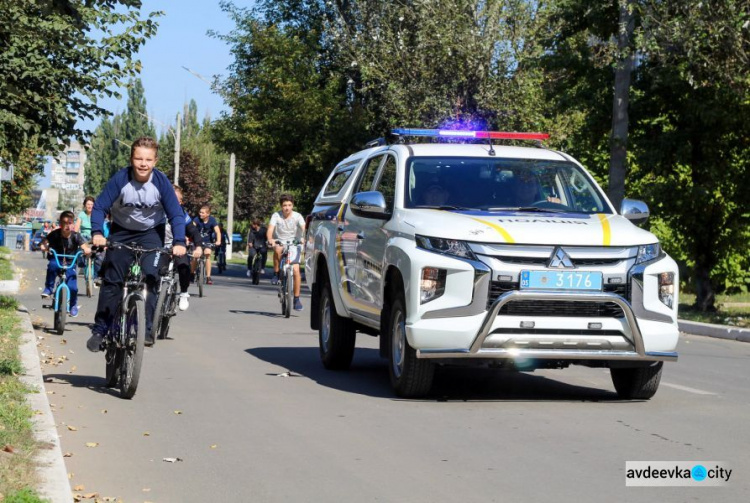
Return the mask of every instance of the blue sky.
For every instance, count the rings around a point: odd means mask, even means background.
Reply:
[[[182,68],[187,67],[211,80],[215,75],[226,76],[232,60],[228,45],[222,41],[208,36],[207,31],[213,30],[225,35],[235,27],[228,15],[220,9],[218,0],[144,0],[141,11],[143,18],[148,12],[163,11],[164,15],[158,18],[159,26],[156,35],[147,41],[138,54],[142,66],[141,79],[144,84],[148,114],[153,118],[165,124],[174,124],[177,112],[181,112],[185,103],[195,98],[198,108],[198,118],[203,119],[207,113],[214,119],[227,109],[220,97],[212,92],[208,84]],[[127,96],[126,90],[121,90],[122,99],[103,99],[99,105],[115,114],[126,110]],[[93,131],[102,119],[79,121],[78,126]],[[252,6],[252,1],[235,0],[235,4],[241,6]],[[157,132],[161,133],[164,129],[158,122],[154,121]],[[40,187],[50,186],[48,180],[42,180]]]

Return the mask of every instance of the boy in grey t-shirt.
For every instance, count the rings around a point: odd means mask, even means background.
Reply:
[[[301,241],[304,235],[305,225],[304,218],[298,213],[293,211],[294,203],[293,197],[288,194],[282,194],[279,199],[282,210],[272,215],[267,232],[267,237],[268,245],[273,248],[274,272],[273,285],[278,283],[281,254],[283,250],[283,246],[276,244],[276,240],[284,242],[295,240]],[[301,276],[299,263],[293,264],[294,278],[294,310],[301,311],[303,307],[299,298],[301,289]]]

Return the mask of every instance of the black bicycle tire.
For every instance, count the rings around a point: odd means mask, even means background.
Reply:
[[[165,300],[159,332],[155,331],[154,332],[156,336],[161,339],[166,339],[168,336],[171,319],[176,313],[176,305],[177,296],[174,290],[176,285],[173,282],[168,288],[167,296]]]
[[[284,318],[290,318],[293,300],[294,274],[293,267],[290,266],[286,272],[286,282],[284,295],[285,297],[285,305]]]
[[[68,292],[67,288],[61,288],[59,299],[58,308],[56,312],[55,328],[58,335],[63,335],[65,328],[66,320],[67,316],[68,302]]]
[[[169,286],[162,281],[154,313],[154,317],[152,325],[152,331],[151,335],[152,343],[152,348],[155,343],[160,333],[162,322],[163,324],[165,302],[167,298]]]
[[[121,398],[130,399],[135,395],[138,386],[145,347],[145,333],[146,329],[145,312],[145,304],[143,299],[134,295],[128,302],[128,312],[126,313],[125,336],[125,342],[120,370],[120,386]],[[135,320],[135,332],[131,334],[132,325]],[[131,341],[133,335],[135,340]]]
[[[196,281],[198,285],[199,297],[203,297],[204,278],[205,264],[203,261],[199,261],[196,278]]]

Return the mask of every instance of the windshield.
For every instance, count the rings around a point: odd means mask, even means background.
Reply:
[[[598,189],[580,167],[573,163],[560,161],[517,159],[487,159],[452,157],[413,157],[407,160],[405,207],[410,208],[428,207],[489,210],[548,211],[587,213],[611,213]]]

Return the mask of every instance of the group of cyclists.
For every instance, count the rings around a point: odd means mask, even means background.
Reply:
[[[107,248],[108,242],[133,244],[149,251],[139,261],[146,279],[146,346],[154,343],[152,328],[160,280],[171,260],[179,278],[179,309],[183,311],[189,308],[189,286],[194,277],[198,259],[203,255],[206,262],[206,283],[211,285],[211,253],[215,250],[220,260],[225,251],[228,240],[227,233],[212,215],[209,205],[203,205],[194,219],[184,208],[182,189],[169,181],[165,174],[155,168],[158,158],[158,143],[151,137],[141,137],[134,141],[131,148],[130,165],[115,173],[97,198],[87,196],[76,219],[72,211],[65,211],[60,215],[58,228],[49,232],[41,246],[42,251],[53,250],[59,255],[72,255],[80,250],[86,257],[96,253],[94,274],[100,287],[97,309],[87,348],[94,353],[100,351],[122,296],[123,281],[133,260],[133,251],[125,247]],[[264,275],[268,247],[273,250],[274,273],[271,282],[277,284],[283,243],[302,239],[305,225],[303,217],[293,210],[294,200],[289,194],[280,197],[281,210],[273,214],[267,229],[259,219],[254,220],[248,235],[248,277],[256,254],[260,256]],[[70,316],[78,316],[76,267],[69,267],[66,272],[66,283],[70,291]],[[50,254],[42,297],[50,297],[61,264]],[[303,310],[300,298],[301,277],[298,263],[294,265],[294,310]],[[193,244],[192,254],[188,254],[188,242]]]

